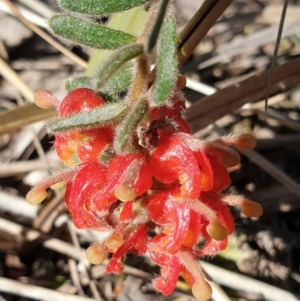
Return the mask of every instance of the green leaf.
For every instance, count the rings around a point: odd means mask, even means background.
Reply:
[[[152,100],[155,105],[160,105],[167,99],[171,92],[175,84],[177,75],[177,54],[176,31],[176,23],[174,17],[169,17],[165,22],[162,28],[159,40],[157,62],[156,66],[157,70],[154,86],[153,98]]]
[[[143,45],[141,44],[131,44],[133,45],[128,45],[117,50],[116,51],[103,65],[98,73],[97,88],[101,88],[113,74],[115,74],[123,64],[137,56],[143,52]]]
[[[109,122],[117,118],[125,111],[126,105],[119,103],[111,103],[92,110],[76,114],[60,119],[53,123],[48,126],[49,130],[54,133],[59,132],[70,130],[78,128],[82,128],[92,126],[99,126]]]
[[[134,36],[138,36],[143,28],[148,18],[148,13],[138,7],[129,10],[114,14],[109,18],[107,25],[110,29],[120,30],[126,33],[130,34]],[[88,65],[86,72],[87,75],[94,75],[100,68],[100,67],[111,54],[112,50],[106,50],[100,49],[102,50],[95,50],[92,54],[89,60]]]
[[[131,62],[124,64],[115,75],[110,78],[104,85],[101,90],[104,92],[114,92],[123,90],[129,87],[132,81],[133,76],[132,71],[133,65]]]
[[[170,0],[162,0],[159,7],[158,8],[158,12],[152,29],[150,34],[149,35],[147,42],[145,45],[145,52],[149,52],[155,47],[164,19],[167,8]]]
[[[147,111],[148,107],[148,105],[147,100],[140,100],[142,101],[138,102],[136,106],[131,109],[131,110],[126,116],[124,120],[118,127],[116,132],[117,134],[115,141],[115,149],[117,152],[122,152],[125,150],[130,151],[133,147],[132,139],[136,132],[135,130],[137,126],[144,116]]]
[[[81,76],[77,77],[73,77],[66,80],[65,85],[66,90],[69,91],[69,92],[78,88],[87,88],[94,89],[94,88],[91,82],[91,78],[87,76]]]
[[[100,49],[115,49],[126,45],[135,41],[135,37],[129,34],[125,33],[121,31],[114,30],[105,26],[101,25],[75,17],[67,15],[56,15],[49,19],[49,25],[55,34],[75,42],[78,44]]]
[[[81,1],[69,0],[61,0],[60,3],[62,7],[68,10],[84,14],[93,15],[99,15],[108,14],[121,11],[124,11],[132,8],[138,6],[145,4],[149,0],[85,0]]]

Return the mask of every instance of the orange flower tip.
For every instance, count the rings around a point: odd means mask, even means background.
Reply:
[[[248,200],[246,203],[245,201],[242,207],[242,213],[247,216],[250,217],[258,218],[259,217],[263,214],[263,210],[262,206],[258,203]]]
[[[137,195],[136,191],[134,187],[126,186],[125,186],[121,184],[119,185],[117,185],[114,190],[114,195],[121,201],[125,202],[130,200],[134,200],[137,196]]]
[[[241,150],[249,150],[253,149],[256,145],[256,138],[251,134],[244,134],[240,136],[239,136],[236,143],[237,147]]]
[[[26,198],[27,202],[33,205],[39,204],[40,203],[47,198],[47,192],[45,191],[40,191],[32,190],[27,193]]]
[[[178,74],[177,79],[176,88],[179,90],[183,89],[186,85],[186,77],[184,75],[180,74]]]
[[[97,265],[103,263],[106,258],[107,258],[107,254],[106,253],[103,249],[96,245],[91,245],[86,251],[86,256],[90,263]]]
[[[219,156],[218,158],[218,162],[224,166],[228,168],[228,167],[232,167],[238,165],[240,162],[240,155],[237,153],[234,154],[228,153],[225,155]]]
[[[210,237],[218,241],[220,241],[224,239],[228,236],[227,231],[223,225],[217,220],[210,222],[208,226],[207,225],[206,230]]]
[[[197,300],[201,301],[205,301],[210,299],[212,295],[212,289],[209,283],[205,281],[199,283],[197,282],[193,284],[192,289],[192,293]]]
[[[63,181],[61,182],[60,182],[50,186],[51,189],[53,190],[57,190],[63,188],[66,184],[67,183]]]
[[[34,96],[34,103],[39,107],[45,109],[47,109],[53,106],[53,102],[57,101],[55,97],[50,91],[46,90],[37,90]]]
[[[118,234],[112,234],[106,241],[106,247],[107,247],[109,251],[114,253],[123,243],[124,241],[122,236]]]

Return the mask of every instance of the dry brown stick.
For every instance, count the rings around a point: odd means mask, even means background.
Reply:
[[[0,0],[2,1],[8,5],[12,12],[17,18],[34,32],[62,53],[72,60],[81,67],[86,68],[88,63],[70,51],[55,40],[53,38],[31,22],[21,15],[15,5],[8,0]]]
[[[47,4],[43,2],[36,0],[19,0],[19,1],[37,13],[45,18],[49,18],[51,15],[55,14],[55,11]]]
[[[300,126],[299,122],[292,120],[288,118],[282,114],[273,110],[269,108],[267,112],[261,111],[263,110],[258,110],[259,114],[265,118],[271,118],[276,120],[279,124],[295,131],[300,132]]]
[[[196,47],[215,23],[229,5],[231,4],[232,0],[221,0],[223,1],[215,0],[210,1],[204,1],[200,8],[193,17],[188,23],[182,31],[178,39],[179,43],[178,50],[178,57],[179,65],[182,65],[188,57],[189,57]]]
[[[257,143],[255,149],[258,150],[270,150],[276,148],[281,148],[288,147],[297,144],[299,145],[300,141],[300,135],[298,134],[276,134],[274,137],[270,138],[261,138],[257,140]]]
[[[81,281],[80,283],[80,278],[76,264],[76,262],[74,259],[70,258],[69,257],[68,262],[69,270],[71,279],[73,283],[73,284],[77,289],[79,295],[84,296],[85,294],[82,288]]]
[[[26,297],[37,300],[58,301],[90,301],[94,299],[75,295],[68,294],[61,292],[40,287],[22,283],[18,281],[13,280],[1,277],[0,278],[0,291],[10,294],[15,295]]]
[[[40,206],[36,206],[34,207],[27,202],[26,202],[25,198],[22,197],[5,191],[0,191],[0,209],[1,211],[5,211],[19,216],[25,217],[29,219],[34,219],[37,215],[37,213],[40,208]]]
[[[33,102],[34,94],[33,90],[28,87],[14,70],[1,58],[0,59],[0,74],[9,82],[20,91],[20,92],[25,99],[30,102]]]
[[[264,95],[269,72],[268,71],[264,71],[253,76],[239,83],[218,91],[214,94],[201,99],[188,109],[186,113],[186,118],[195,130],[198,130],[206,126],[225,115],[232,112],[240,107],[245,103],[252,102],[262,99]],[[276,67],[273,74],[273,82],[271,88],[271,93],[275,93],[300,83],[300,58],[298,58]]]
[[[19,129],[24,126],[39,121],[43,120],[50,119],[56,116],[57,112],[54,108],[46,109],[42,109],[38,107],[34,104],[29,104],[18,108],[0,113],[0,135],[6,133]]]
[[[240,290],[253,292],[261,294],[264,296],[264,300],[275,301],[300,301],[299,297],[296,296],[287,291],[281,289],[251,278],[240,274],[235,273],[205,262],[201,261],[201,264],[205,270],[207,270],[212,277],[217,282],[223,285],[231,288]]]
[[[64,196],[65,191],[59,191],[55,196],[48,204],[44,207],[43,208],[35,219],[32,225],[33,228],[39,230],[44,233],[48,233],[52,230],[53,220],[58,217],[57,216],[59,212],[60,211],[58,207],[62,203]]]
[[[203,69],[221,62],[231,61],[231,57],[242,55],[250,51],[258,49],[264,45],[271,43],[275,41],[278,30],[278,25],[261,29],[251,34],[244,36],[240,36],[225,44],[219,46],[217,50],[214,52],[212,57],[204,61],[196,63],[197,68]],[[284,27],[283,32],[282,38],[285,38],[299,32],[300,20],[298,17],[287,21]],[[275,16],[274,14],[271,16]]]
[[[42,161],[44,165],[48,167],[49,170],[50,168],[50,163],[41,144],[40,140],[37,135],[37,132],[32,128],[30,128],[30,131],[32,136],[33,144],[41,161]],[[24,101],[20,95],[18,94],[16,97],[17,102],[19,106],[20,106],[24,105]]]
[[[17,4],[16,5],[16,6],[21,14],[26,18],[36,25],[43,28],[46,28],[46,24],[44,19],[38,14],[37,14],[33,11],[21,6]],[[6,3],[0,1],[0,10],[13,16],[14,16],[13,14]]]
[[[78,250],[70,244],[60,240],[43,234],[38,231],[26,228],[16,223],[7,220],[0,217],[0,231],[12,235],[10,236],[18,237],[24,234],[26,239],[30,241],[31,240],[39,238],[43,238],[44,240],[43,245],[44,247],[57,252],[78,260],[84,256],[84,250]]]
[[[84,267],[88,277],[89,283],[88,283],[92,293],[95,300],[103,301],[99,293],[96,285],[94,281],[90,278],[89,271],[88,272],[89,265],[86,265],[82,257],[80,260],[82,263]],[[79,250],[81,249],[77,235],[74,230],[73,226],[70,220],[68,218],[67,224],[68,228],[71,238],[73,244],[76,249]]]
[[[30,172],[34,170],[44,169],[48,169],[50,167],[44,163],[39,159],[35,159],[33,160],[24,161],[20,161],[14,162],[1,164],[0,174],[0,178],[3,177],[14,176],[22,173],[26,173]],[[56,165],[51,165],[51,167],[55,166]]]

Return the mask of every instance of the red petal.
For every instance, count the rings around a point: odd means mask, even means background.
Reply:
[[[152,261],[161,267],[161,276],[153,281],[153,284],[156,289],[161,292],[165,295],[171,294],[174,290],[177,282],[180,269],[180,264],[178,259],[176,256],[167,254],[163,252],[157,252],[150,248],[148,250]],[[164,236],[164,234],[159,234],[152,238],[149,245],[154,245],[159,244],[161,240]]]
[[[179,135],[174,134],[172,135],[161,139],[158,146],[151,156],[150,165],[153,175],[161,182],[165,184],[169,184],[174,182],[178,179],[181,185],[180,194],[181,197],[192,199],[197,199],[200,194],[200,187],[199,183],[200,179],[200,171],[196,159],[189,147],[183,142]]]
[[[187,247],[193,248],[197,242],[202,231],[203,225],[203,217],[195,211],[191,210],[190,213],[190,222],[188,231],[183,244]]]
[[[148,206],[148,211],[149,215],[154,222],[165,227],[163,231],[166,235],[162,237],[158,244],[152,243],[151,247],[155,250],[160,250],[171,254],[175,254],[181,247],[185,239],[188,232],[190,220],[190,208],[188,202],[178,202],[170,199],[169,192],[171,191],[166,191],[161,193],[155,197],[151,200]]]
[[[122,223],[124,221],[129,221],[133,219],[134,219],[133,205],[133,201],[128,201],[126,202],[125,202],[122,208],[119,219]]]
[[[58,135],[55,137],[54,146],[55,150],[60,159],[67,165],[71,166],[76,164],[78,159],[78,157],[76,161],[77,153],[76,155],[77,150],[77,146],[75,142],[72,140],[66,138],[62,135]]]
[[[211,167],[213,171],[213,186],[212,191],[221,191],[228,187],[231,183],[231,178],[230,180],[229,174],[226,167],[219,163],[216,157],[212,155],[207,155],[207,156],[209,159]]]
[[[194,155],[195,156],[200,167],[201,173],[201,190],[206,191],[207,191],[211,190],[213,186],[214,180],[213,174],[214,174],[211,164],[211,163],[207,155],[203,152],[198,151],[200,152],[195,152]]]
[[[208,192],[210,193],[204,193],[201,197],[201,201],[206,204],[210,207],[216,212],[218,217],[220,221],[225,227],[227,231],[228,235],[230,235],[234,230],[234,220],[232,215],[227,205],[222,202],[220,197],[219,194],[212,192]]]
[[[147,233],[145,227],[145,225],[141,225],[136,231],[132,233],[129,237],[122,245],[113,255],[106,268],[106,271],[109,273],[119,274],[122,270],[121,257],[127,252],[130,250],[135,250],[133,251],[139,254],[144,254],[147,250],[146,246],[147,242]]]
[[[178,279],[179,271],[180,267],[179,260],[175,257],[177,256],[171,256],[169,255],[164,262],[162,266],[161,273],[163,275],[153,281],[153,286],[154,286],[156,290],[160,291],[162,294],[166,295],[170,295],[174,290],[176,286]]]
[[[85,228],[102,229],[105,225],[97,216],[93,211],[88,210],[89,204],[94,195],[98,193],[98,191],[102,189],[105,184],[106,178],[106,168],[100,164],[95,162],[90,163],[82,164],[82,168],[78,172],[72,181],[68,182],[66,191],[65,195],[65,199],[68,210],[71,212],[73,221],[76,227],[81,228]]]
[[[80,112],[85,111],[101,106],[105,104],[105,102],[102,97],[98,96],[100,95],[96,93],[93,90],[85,88],[79,88],[74,90],[67,94],[67,95],[63,100],[59,109],[59,117],[64,117]]]
[[[82,162],[98,161],[100,153],[107,145],[109,141],[108,140],[106,136],[101,130],[97,129],[92,131],[90,130],[87,132],[83,133],[88,135],[87,137],[86,135],[87,141],[83,141],[78,145],[77,150],[78,156]]]

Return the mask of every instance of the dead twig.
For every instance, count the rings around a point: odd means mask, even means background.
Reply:
[[[64,195],[64,191],[60,192],[58,192],[52,200],[44,207],[43,208],[39,214],[35,219],[32,226],[35,229],[39,230],[44,233],[48,233],[52,230],[54,220],[56,219],[58,215],[62,208],[63,207],[64,208],[65,206],[63,202]]]
[[[28,104],[18,108],[0,113],[0,135],[14,131],[19,129],[26,125],[39,121],[50,119],[56,116],[57,112],[54,108],[46,109],[42,109],[38,107],[34,104]]]
[[[18,10],[15,5],[8,0],[0,0],[5,3],[6,3],[14,15],[16,17],[23,23],[47,42],[69,58],[77,64],[82,67],[85,68],[87,67],[87,62],[82,59],[63,46],[55,40],[48,34],[32,23],[23,16],[22,16]]]
[[[232,0],[224,0],[222,1],[215,0],[211,1],[205,1],[200,8],[182,31],[178,39],[179,43],[178,50],[178,57],[179,65],[182,65],[191,54],[200,42],[222,14],[230,4],[231,4]]]
[[[0,178],[19,175],[23,173],[27,173],[36,170],[43,169],[47,170],[49,167],[49,165],[44,163],[39,159],[34,159],[36,160],[21,161],[13,162],[9,163],[1,164],[0,174]],[[55,164],[51,164],[52,169],[55,165]],[[56,166],[58,166],[58,164],[56,164]]]
[[[4,191],[0,191],[0,208],[2,211],[6,211],[11,213],[25,217],[30,219],[34,219],[37,215],[37,213],[40,208],[40,206],[33,206],[26,202],[25,198],[15,195],[13,195]]]
[[[82,257],[80,260],[82,263],[87,275],[89,282],[90,283],[88,283],[92,293],[95,300],[103,301],[99,293],[95,283],[90,277],[90,271],[88,270],[90,266],[90,265],[85,264],[85,262]],[[79,250],[81,249],[78,239],[77,235],[74,230],[73,226],[70,220],[68,220],[67,223],[68,228],[71,238],[72,241],[76,249]]]
[[[267,118],[268,119],[270,118],[276,120],[278,123],[279,124],[295,131],[300,132],[300,126],[299,122],[295,121],[272,109],[268,108],[267,112],[265,112],[261,110],[257,111],[259,112],[257,113],[265,119]]]
[[[34,94],[33,90],[28,87],[21,79],[17,73],[2,59],[0,57],[0,74],[17,89],[26,100],[30,102],[33,102]]]
[[[238,290],[246,291],[255,293],[262,294],[265,301],[283,301],[281,300],[290,301],[300,301],[299,297],[294,295],[289,292],[251,278],[243,275],[232,272],[208,263],[201,261],[202,267],[209,272],[213,279],[222,285]]]
[[[58,301],[90,301],[94,299],[85,297],[68,294],[61,292],[48,289],[40,287],[22,283],[18,281],[12,280],[6,278],[0,277],[0,291],[6,293],[30,298],[35,300]]]
[[[186,118],[194,130],[198,130],[212,123],[227,114],[232,113],[237,109],[246,103],[257,101],[264,98],[265,92],[265,88],[269,74],[268,70],[257,74],[239,83],[220,90],[214,94],[203,98],[198,101],[189,108],[186,113]],[[300,57],[274,68],[273,79],[270,92],[275,94],[275,93],[300,83],[300,79],[299,75],[300,69]]]

